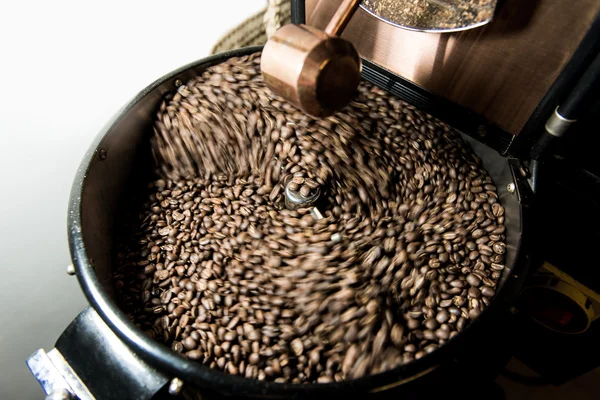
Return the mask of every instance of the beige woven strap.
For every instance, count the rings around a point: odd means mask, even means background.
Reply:
[[[291,0],[268,0],[267,8],[264,17],[264,24],[267,37],[270,38],[281,26],[290,22],[291,18]]]
[[[265,10],[261,10],[261,11],[247,19],[235,28],[225,34],[213,47],[211,51],[212,54],[219,53],[237,48],[250,46],[264,44],[267,40],[263,25],[263,22]]]
[[[215,44],[211,50],[211,54],[219,53],[237,48],[264,44],[273,33],[283,25],[291,21],[291,0],[268,0],[266,8],[255,14],[227,33]]]

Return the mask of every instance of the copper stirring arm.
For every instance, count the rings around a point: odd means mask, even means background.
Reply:
[[[329,116],[349,103],[355,93],[360,81],[361,59],[353,44],[337,36],[341,33],[360,4],[360,0],[345,0],[337,10],[324,31],[304,25],[284,25],[271,37],[263,49],[261,67],[265,83],[273,92],[287,100],[307,113],[317,117]]]
[[[343,31],[360,4],[361,0],[344,0],[326,27],[324,31],[327,34],[331,36],[339,36]]]

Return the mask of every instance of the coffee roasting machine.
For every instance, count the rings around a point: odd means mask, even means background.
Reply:
[[[595,254],[600,237],[600,164],[595,153],[600,143],[596,121],[600,118],[600,3],[596,0],[499,0],[490,22],[471,30],[441,33],[425,29],[410,30],[400,27],[403,1],[379,1],[389,8],[376,8],[370,0],[355,10],[347,25],[333,32],[352,43],[362,60],[362,78],[442,120],[465,135],[495,181],[501,201],[506,210],[507,267],[495,299],[477,320],[444,346],[425,357],[382,374],[341,383],[301,385],[268,383],[230,376],[185,359],[143,335],[116,306],[110,286],[112,222],[125,186],[149,162],[147,138],[156,108],[163,97],[197,73],[232,56],[252,53],[260,48],[242,49],[201,60],[171,73],[146,88],[101,132],[84,158],[72,188],[68,225],[73,269],[90,304],[63,333],[51,351],[38,350],[26,362],[50,399],[146,399],[179,396],[186,398],[285,398],[338,396],[395,397],[399,395],[425,398],[436,390],[465,397],[502,398],[502,390],[493,383],[499,372],[522,380],[503,367],[512,355],[540,374],[540,383],[560,384],[599,366],[600,271]],[[292,21],[324,32],[343,0],[293,0]],[[459,4],[456,0],[436,3]]]

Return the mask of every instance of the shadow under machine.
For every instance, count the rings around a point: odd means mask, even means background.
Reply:
[[[344,104],[344,89],[354,73],[441,120],[463,134],[481,158],[498,188],[498,194],[506,212],[507,264],[496,297],[480,317],[447,344],[423,358],[381,374],[333,385],[292,385],[255,381],[231,376],[187,360],[144,336],[116,306],[111,289],[112,222],[126,187],[145,160],[143,154],[157,104],[181,82],[230,57],[255,52],[257,48],[239,50],[201,60],[170,73],[145,89],[101,132],[86,155],[73,185],[68,224],[73,266],[90,305],[71,323],[50,351],[38,350],[26,362],[50,398],[111,399],[216,396],[275,398],[362,395],[376,397],[422,394],[442,387],[445,394],[460,387],[459,394],[502,398],[501,390],[492,383],[512,355],[537,372],[542,383],[561,384],[599,365],[599,349],[600,280],[596,249],[600,239],[600,164],[595,153],[600,144],[596,122],[600,115],[600,1],[581,0],[575,4],[566,0],[445,0],[369,0],[359,1],[323,0],[291,1],[293,23],[307,25],[305,41],[287,43],[300,50],[312,40],[339,36],[352,44],[353,49],[335,48],[333,53],[348,51],[348,57],[338,63],[335,71],[345,71],[345,82],[328,79],[321,92],[315,86],[322,69],[310,69],[315,58],[287,58],[285,62],[305,63],[308,79],[293,82],[273,68],[269,84],[312,115],[329,113]],[[353,64],[353,50],[361,57]]]

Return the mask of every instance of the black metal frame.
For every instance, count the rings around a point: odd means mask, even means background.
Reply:
[[[124,342],[120,340],[91,307],[87,307],[73,321],[60,336],[55,345],[67,362],[72,370],[76,371],[78,378],[84,383],[91,394],[98,399],[138,399],[151,398],[169,381],[168,377],[139,358],[127,348]],[[127,376],[135,376],[135,379],[122,379]]]
[[[600,52],[600,14],[598,14],[571,58],[534,111],[526,123],[509,148],[510,153],[522,159],[528,159],[536,141],[544,132],[544,126],[547,120],[554,111],[566,97],[592,62]]]

